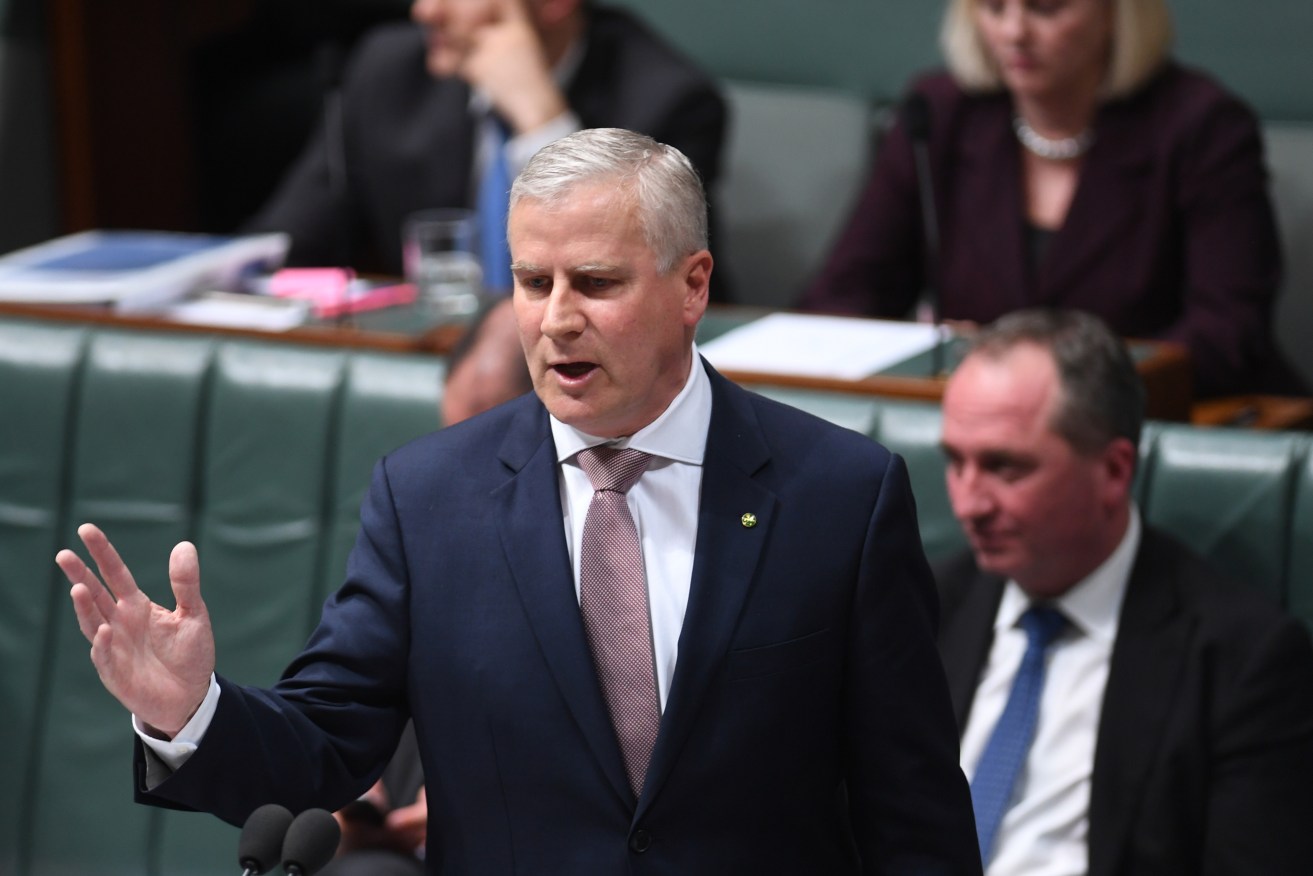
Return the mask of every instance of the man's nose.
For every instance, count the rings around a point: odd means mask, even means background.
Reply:
[[[992,494],[982,482],[978,472],[968,467],[958,471],[949,473],[948,480],[950,503],[956,517],[963,521],[982,518],[992,512],[994,505]]]
[[[553,339],[561,339],[581,332],[585,321],[575,297],[564,283],[558,283],[557,288],[550,294],[544,309],[541,330],[544,335]]]

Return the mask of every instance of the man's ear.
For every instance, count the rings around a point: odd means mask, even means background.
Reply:
[[[1134,483],[1139,451],[1130,440],[1125,438],[1116,438],[1106,447],[1102,455],[1102,461],[1105,477],[1106,500],[1114,506],[1129,501]]]
[[[706,311],[709,299],[709,284],[714,264],[714,259],[710,252],[704,249],[687,257],[677,270],[681,270],[684,287],[684,319],[686,325],[695,326]]]

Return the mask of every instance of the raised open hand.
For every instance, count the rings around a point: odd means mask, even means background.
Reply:
[[[93,524],[83,524],[77,531],[99,571],[100,578],[73,551],[65,549],[57,554],[55,561],[73,586],[70,592],[82,635],[91,643],[91,659],[105,688],[144,723],[169,739],[183,727],[205,697],[215,662],[215,648],[209,615],[200,594],[199,565],[195,548],[189,541],[176,544],[169,559],[169,576],[177,606],[173,611],[155,604],[138,588],[131,573],[103,532]]]

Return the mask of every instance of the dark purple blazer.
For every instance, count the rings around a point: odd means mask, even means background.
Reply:
[[[396,275],[401,273],[401,228],[406,215],[423,208],[471,206],[476,123],[469,110],[470,90],[460,78],[435,78],[426,71],[423,31],[410,21],[381,25],[360,41],[341,86],[346,186],[336,189],[331,185],[323,124],[248,230],[282,230],[292,234],[291,264],[349,264],[359,269]],[[645,133],[686,153],[710,190],[718,173],[726,116],[725,104],[714,81],[632,15],[596,5],[590,9],[584,54],[565,96],[585,127],[621,127]]]
[[[1095,120],[1096,141],[1086,157],[1068,215],[1035,271],[1030,268],[1021,174],[1021,154],[1011,126],[1013,111],[1008,94],[967,95],[945,74],[926,76],[912,86],[927,97],[931,116],[929,154],[942,241],[938,282],[943,318],[989,322],[1010,311],[1029,306],[1066,306],[1098,314],[1123,336],[1172,340],[1185,344],[1194,358],[1195,394],[1212,395],[1253,390],[1299,391],[1300,387],[1275,354],[1269,325],[1282,265],[1257,124],[1253,112],[1209,78],[1170,63],[1137,94],[1102,106]],[[898,318],[906,315],[925,284],[923,228],[911,143],[901,122],[890,132],[855,211],[823,270],[801,301],[805,309]]]

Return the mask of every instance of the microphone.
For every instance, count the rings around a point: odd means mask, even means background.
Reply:
[[[903,120],[911,143],[922,216],[924,247],[923,269],[924,303],[929,309],[928,315],[936,330],[936,338],[932,353],[931,376],[938,376],[942,370],[944,337],[941,322],[938,274],[940,258],[940,237],[928,148],[931,126],[931,117],[928,100],[923,93],[912,92],[903,103]]]
[[[282,865],[288,876],[311,876],[325,866],[334,857],[341,835],[340,827],[332,814],[322,809],[309,809],[297,815],[288,828],[282,844]]]
[[[280,862],[284,838],[293,820],[291,812],[281,805],[271,803],[260,806],[252,812],[243,825],[238,846],[238,864],[244,868],[243,876],[257,876],[268,872]]]

